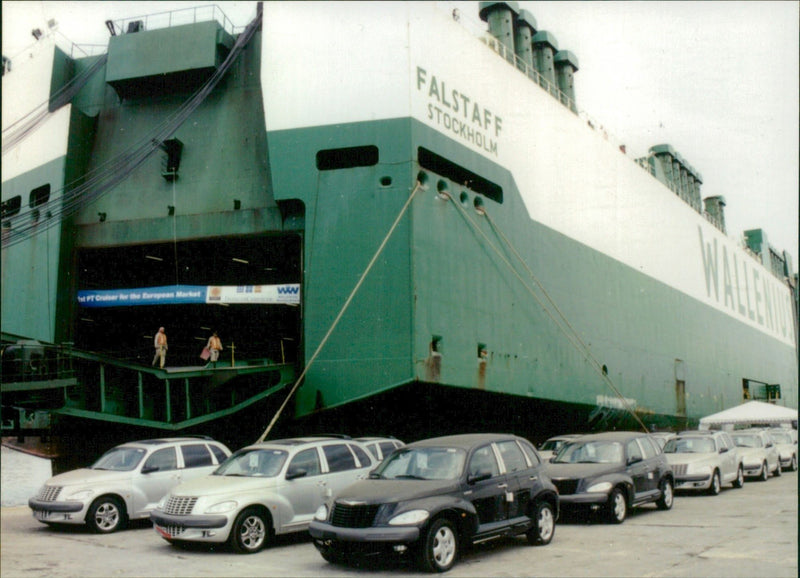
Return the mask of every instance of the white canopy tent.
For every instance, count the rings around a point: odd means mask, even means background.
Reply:
[[[798,418],[798,410],[759,401],[750,401],[735,407],[701,418],[700,423],[700,429],[710,429],[714,426],[723,429],[730,429],[737,425],[760,425],[765,424],[778,426],[784,424],[796,426]]]

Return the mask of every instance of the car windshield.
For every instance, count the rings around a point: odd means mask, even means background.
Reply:
[[[569,443],[562,448],[554,460],[554,463],[622,463],[623,459],[623,450],[622,446],[619,442],[603,441],[590,441],[586,442],[575,442]]]
[[[740,447],[759,448],[763,447],[763,443],[760,437],[756,435],[743,435],[732,435],[732,437],[736,446]]]
[[[390,479],[450,480],[458,479],[463,471],[466,459],[466,453],[463,449],[451,448],[403,448],[397,450],[382,463],[371,477]]]
[[[274,477],[279,473],[288,456],[288,452],[277,449],[243,449],[233,454],[217,468],[213,475],[255,477]]]
[[[663,449],[664,453],[715,453],[715,446],[713,440],[708,438],[689,437],[687,438],[678,438],[669,440]]]
[[[775,443],[786,444],[793,444],[792,438],[791,438],[790,434],[781,432],[771,432],[770,435]]]
[[[130,471],[136,468],[143,458],[146,452],[144,449],[138,448],[121,446],[113,448],[101,456],[95,463],[90,466],[90,469],[101,470],[124,471]]]

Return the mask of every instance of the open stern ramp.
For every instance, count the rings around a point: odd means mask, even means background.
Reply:
[[[55,414],[172,431],[180,431],[235,414],[267,398],[293,382],[295,372],[293,364],[273,363],[269,359],[237,360],[235,365],[221,362],[215,367],[196,366],[156,368],[121,361],[108,356],[74,349],[69,346],[52,346],[37,344],[37,348],[43,351],[42,359],[48,370],[47,374],[33,375],[28,364],[13,364],[11,359],[4,359],[2,390],[3,405],[30,409],[47,409]]]

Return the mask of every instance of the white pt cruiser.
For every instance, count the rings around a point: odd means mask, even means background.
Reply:
[[[235,551],[241,553],[258,552],[274,535],[306,530],[318,508],[343,488],[366,476],[375,463],[363,444],[349,438],[323,437],[308,437],[265,442],[248,446],[237,451],[211,475],[176,487],[164,497],[150,516],[156,532],[170,543],[196,542],[215,543],[228,542]]]

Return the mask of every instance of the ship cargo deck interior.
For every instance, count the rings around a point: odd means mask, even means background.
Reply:
[[[204,364],[199,355],[213,330],[219,334],[225,348],[219,361],[230,362],[232,351],[236,360],[267,359],[274,363],[296,362],[301,332],[301,307],[282,304],[172,304],[94,308],[77,307],[74,340],[76,348],[97,352],[133,363],[150,363],[153,356],[153,338],[159,327],[165,327],[169,346],[167,366],[195,366]],[[77,251],[77,290],[100,290],[157,287],[174,285],[229,286],[241,287],[301,282],[301,241],[297,234],[211,239],[142,245],[84,249]]]

